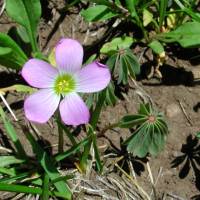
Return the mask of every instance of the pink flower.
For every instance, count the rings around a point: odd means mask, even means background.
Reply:
[[[81,68],[83,59],[83,48],[77,40],[69,39],[61,39],[59,43],[56,45],[55,52],[55,56],[57,68],[53,67],[47,62],[37,59],[31,59],[27,62],[25,64],[22,70],[22,76],[31,86],[41,89],[28,97],[25,101],[24,106],[25,114],[28,120],[40,123],[44,123],[48,121],[57,109],[59,107],[61,117],[64,123],[68,125],[74,125],[74,126],[88,123],[90,117],[89,110],[78,93],[89,93],[101,91],[109,84],[111,77],[108,67],[97,62],[94,62],[85,66],[86,67]]]

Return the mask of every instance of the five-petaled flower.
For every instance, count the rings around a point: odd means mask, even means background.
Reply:
[[[61,118],[65,124],[74,126],[88,123],[90,116],[89,111],[82,99],[77,93],[89,93],[101,91],[108,85],[111,77],[108,67],[97,62],[92,63],[82,67],[83,55],[83,48],[78,41],[71,39],[61,39],[55,47],[55,58],[57,67],[52,67],[48,62],[33,58],[26,62],[22,70],[22,76],[31,86],[41,89],[31,95],[25,100],[24,105],[25,114],[28,120],[40,123],[44,123],[47,122],[57,109],[59,107]]]

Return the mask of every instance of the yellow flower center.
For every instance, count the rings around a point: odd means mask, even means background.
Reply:
[[[55,92],[59,95],[65,95],[70,92],[74,91],[75,87],[76,84],[74,79],[71,75],[67,74],[64,74],[60,75],[56,78],[54,86]]]

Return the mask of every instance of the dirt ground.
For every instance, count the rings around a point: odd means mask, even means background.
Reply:
[[[151,157],[142,160],[135,158],[132,163],[138,183],[149,195],[152,191],[152,188],[149,175],[150,174],[147,168],[147,161],[154,180],[156,183],[155,190],[157,195],[157,199],[183,199],[187,200],[192,199],[200,199],[200,142],[194,137],[196,132],[200,131],[200,86],[198,82],[194,82],[192,72],[200,67],[200,59],[194,56],[199,55],[199,49],[191,50],[184,50],[171,46],[167,51],[168,59],[165,65],[160,69],[164,77],[160,80],[156,78],[148,80],[142,76],[138,78],[138,86],[128,90],[124,99],[120,99],[114,107],[109,106],[102,112],[99,128],[100,129],[109,123],[114,123],[126,113],[135,113],[141,101],[139,91],[144,90],[151,98],[158,110],[162,111],[166,116],[170,131],[165,149],[156,157]],[[43,1],[48,3],[48,10],[46,10],[40,23],[39,34],[40,46],[47,55],[51,49],[61,37],[71,37],[80,41],[84,46],[86,50],[86,55],[89,55],[96,50],[91,48],[91,44],[101,45],[101,41],[104,41],[104,37],[109,35],[109,29],[107,24],[91,24],[85,23],[79,14],[79,8],[70,9],[67,13],[62,11],[64,5],[63,1]],[[31,154],[30,147],[26,142],[22,129],[23,126],[28,124],[22,111],[24,96],[17,94],[13,92],[6,95],[7,99],[19,120],[19,122],[13,122],[19,134],[20,139],[23,140],[27,150]],[[110,150],[113,147],[119,150],[120,146],[120,138],[126,138],[130,133],[126,130],[115,129],[105,133],[106,137],[98,139],[99,145],[104,147],[102,151]],[[57,137],[53,121],[45,125],[35,125],[44,139],[48,141],[52,146],[57,143]],[[7,81],[8,77],[12,83],[21,82],[21,78],[6,70],[1,70],[0,77],[1,82],[0,87],[9,86]],[[7,32],[14,23],[3,14],[0,18],[0,32]],[[146,51],[140,61],[143,72],[146,66],[151,64],[150,52]],[[145,48],[135,46],[132,51],[139,57]],[[0,123],[1,133],[1,142],[4,135],[3,130],[2,123]],[[120,173],[115,173],[115,176],[120,176]],[[82,197],[77,197],[74,199],[82,199]],[[102,198],[90,198],[91,199],[104,199]],[[122,197],[117,199],[123,199]]]

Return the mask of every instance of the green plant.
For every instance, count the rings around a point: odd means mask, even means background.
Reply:
[[[144,0],[140,1],[136,0],[128,0],[124,1],[116,0],[112,1],[96,0],[92,0],[89,8],[82,10],[81,15],[88,21],[102,21],[107,20],[114,21],[113,26],[117,20],[119,21],[118,25],[124,23],[131,23],[135,26],[139,28],[142,34],[140,37],[132,37],[135,43],[141,42],[148,47],[152,49],[155,59],[157,63],[155,67],[155,71],[160,77],[162,76],[159,71],[159,67],[164,63],[165,57],[165,45],[176,42],[180,44],[183,48],[195,47],[199,46],[199,38],[196,36],[199,35],[200,25],[200,17],[197,11],[196,12],[197,2],[195,1],[178,1],[180,0],[169,1],[165,0],[161,1],[157,1],[153,0],[149,1]],[[125,83],[126,77],[125,75],[122,79],[120,72],[121,72],[119,66],[119,76]],[[118,40],[118,44],[120,45],[120,40]],[[122,72],[126,74],[125,70]],[[115,19],[116,21],[112,20]]]
[[[119,125],[119,127],[124,128],[129,128],[133,129],[132,134],[127,140],[122,143],[127,146],[127,151],[131,153],[135,156],[141,157],[141,158],[145,157],[148,153],[154,156],[158,154],[161,150],[163,150],[166,140],[168,132],[168,127],[164,118],[162,114],[155,111],[150,105],[151,104],[141,104],[137,115],[128,115],[123,117]]]

